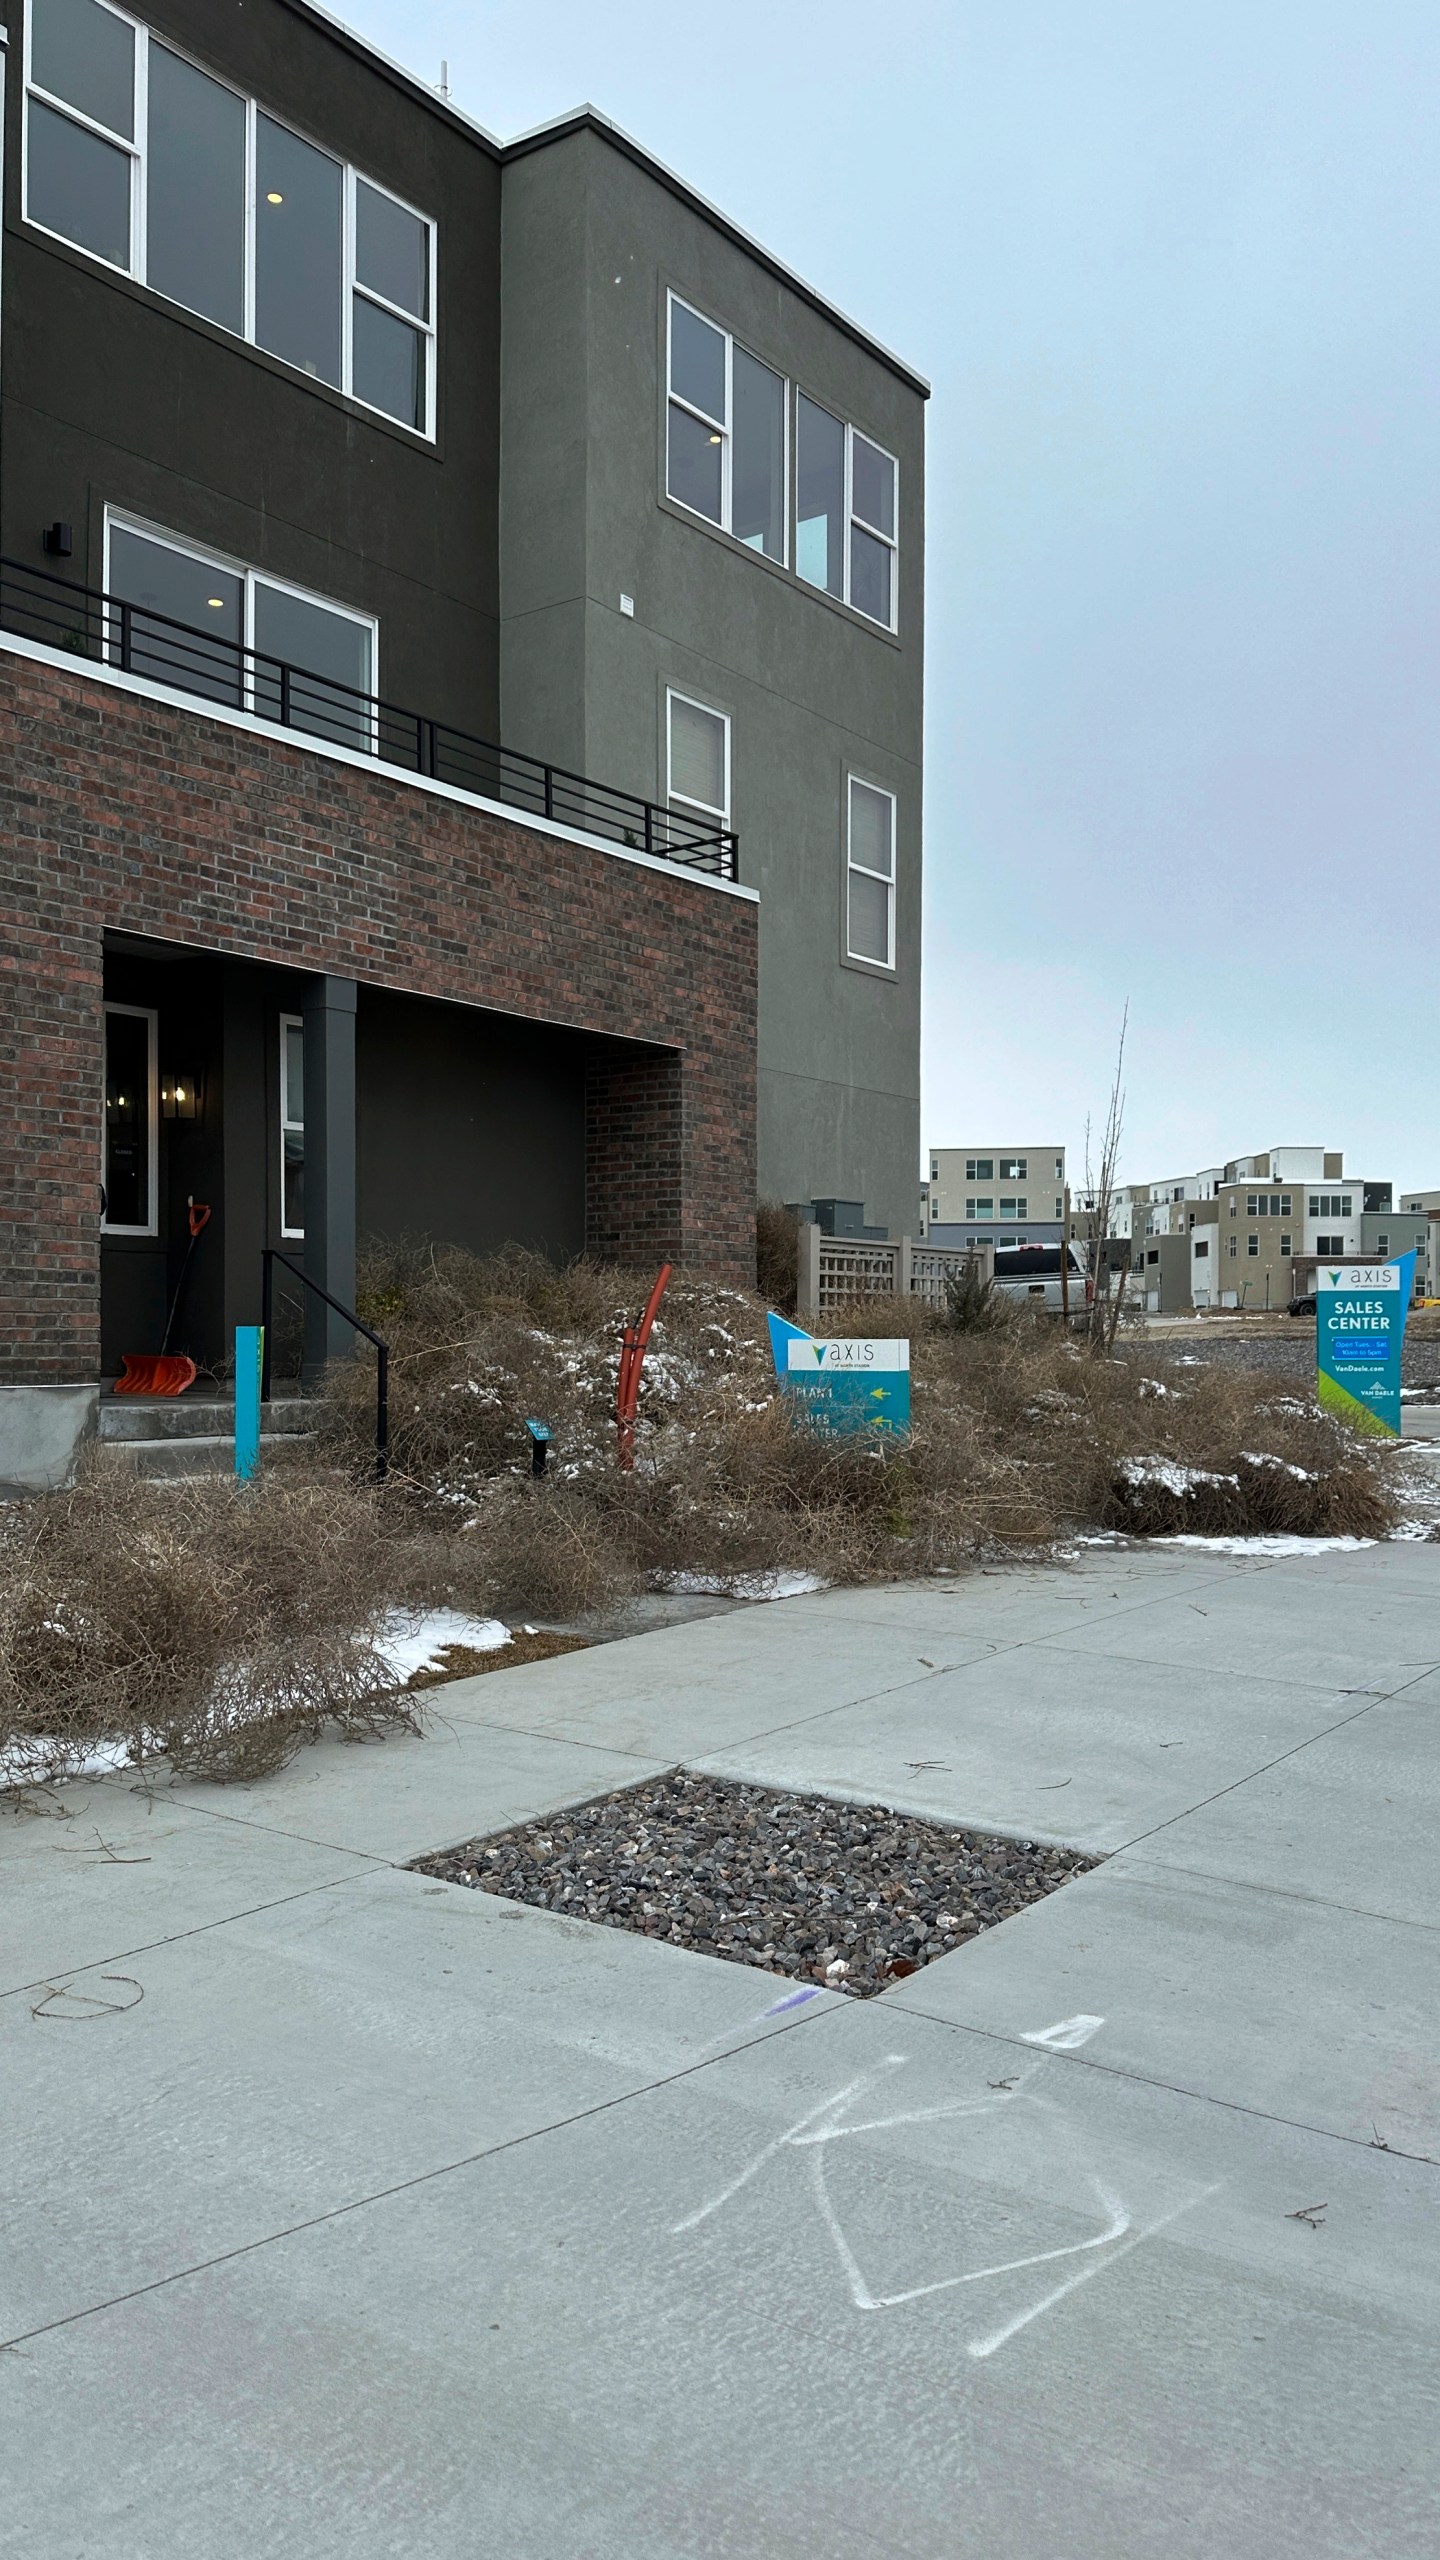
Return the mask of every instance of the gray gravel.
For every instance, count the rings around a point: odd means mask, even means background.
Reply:
[[[1138,1359],[1182,1359],[1255,1371],[1302,1386],[1313,1386],[1315,1375],[1315,1320],[1295,1319],[1288,1332],[1237,1334],[1228,1338],[1217,1331],[1176,1327],[1124,1342],[1119,1347]],[[1402,1357],[1402,1381],[1405,1388],[1422,1390],[1440,1400],[1440,1338],[1411,1335],[1405,1341]]]
[[[873,1995],[1100,1862],[1077,1851],[959,1830],[873,1806],[858,1806],[680,1772],[497,1836],[481,1837],[415,1863],[424,1874],[862,1997]]]

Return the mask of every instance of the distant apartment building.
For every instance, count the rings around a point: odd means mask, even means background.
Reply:
[[[934,1148],[929,1152],[929,1185],[922,1187],[922,1231],[939,1244],[993,1243],[1000,1250],[1061,1242],[1065,1212],[1065,1149],[1061,1144]]]
[[[1216,1307],[1250,1310],[1281,1307],[1312,1289],[1315,1265],[1326,1257],[1382,1258],[1415,1248],[1422,1258],[1416,1274],[1422,1289],[1429,1273],[1429,1200],[1440,1217],[1440,1194],[1416,1196],[1415,1209],[1396,1211],[1392,1184],[1345,1175],[1343,1153],[1319,1148],[1276,1148],[1161,1182],[1130,1186],[1116,1197],[1110,1221],[1111,1234],[1128,1242],[1132,1285],[1152,1313]],[[1086,1234],[1082,1203],[1074,1220],[1077,1234]]]

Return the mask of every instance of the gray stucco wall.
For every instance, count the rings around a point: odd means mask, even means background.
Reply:
[[[918,1176],[923,687],[923,400],[914,388],[598,132],[583,129],[506,165],[502,197],[501,689],[505,738],[657,799],[664,798],[665,692],[670,685],[731,716],[733,821],[740,834],[742,877],[761,891],[759,1141],[762,1194],[863,1197],[871,1220],[911,1232]],[[666,288],[675,290],[775,369],[899,457],[900,470],[899,631],[894,639],[670,502],[664,493]],[[892,975],[844,959],[844,811],[847,772],[894,790],[898,805],[897,967]]]

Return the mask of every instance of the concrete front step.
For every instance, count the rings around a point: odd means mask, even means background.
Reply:
[[[205,1441],[234,1438],[234,1399],[115,1396],[102,1394],[98,1415],[98,1436],[102,1442]],[[262,1437],[311,1436],[314,1406],[305,1397],[275,1397],[262,1408]]]
[[[234,1441],[232,1433],[158,1438],[100,1439],[99,1457],[106,1471],[153,1479],[203,1475],[229,1475],[233,1470]],[[280,1433],[261,1432],[261,1457],[267,1466],[300,1456],[315,1435],[288,1429]]]

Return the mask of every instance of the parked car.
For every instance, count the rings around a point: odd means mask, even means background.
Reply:
[[[1312,1294],[1291,1297],[1288,1307],[1290,1317],[1313,1316],[1316,1311],[1316,1297]]]

